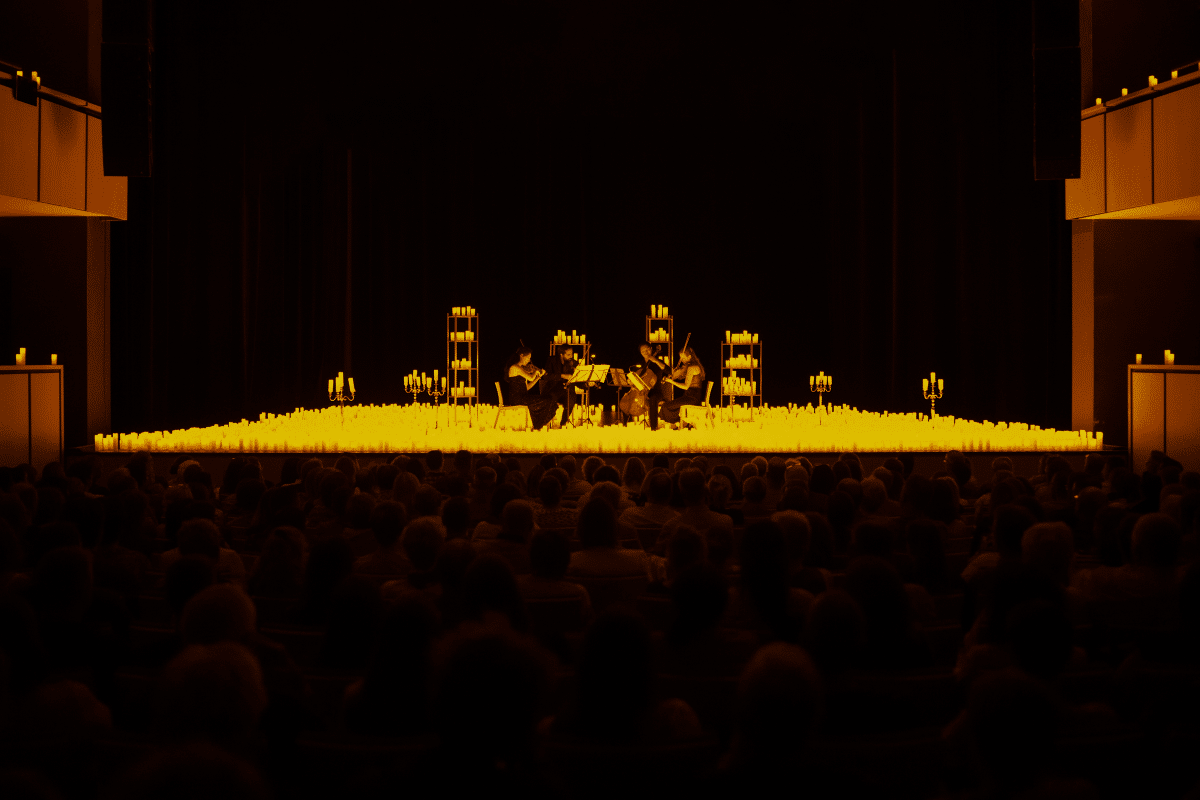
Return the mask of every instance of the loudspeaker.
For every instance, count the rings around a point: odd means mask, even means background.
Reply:
[[[1079,6],[1077,0],[1033,0],[1034,176],[1036,180],[1058,180],[1080,177],[1080,133],[1079,100],[1081,92],[1081,61],[1079,35]]]
[[[152,88],[153,53],[153,21],[151,0],[105,0],[103,10],[103,40],[101,46],[101,96],[104,175],[151,177],[153,157]]]

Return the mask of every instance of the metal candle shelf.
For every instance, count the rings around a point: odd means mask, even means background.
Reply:
[[[645,317],[645,340],[650,343],[652,349],[659,344],[665,348],[665,358],[661,359],[670,367],[674,367],[674,349],[673,316],[669,315],[669,309],[657,307],[664,310],[661,315],[652,305],[653,313]],[[662,388],[662,393],[665,400],[669,401],[674,399],[674,386],[664,382]],[[665,338],[658,338],[655,331],[665,331]],[[654,323],[665,323],[666,327],[651,328]]]
[[[467,406],[468,422],[472,411],[477,411],[479,400],[479,315],[474,307],[456,307],[446,316],[447,374],[448,378],[447,403],[453,406],[455,423],[457,419],[457,408],[462,400]]]
[[[730,407],[732,416],[732,406],[739,405],[738,398],[746,398],[752,420],[754,407],[762,409],[762,344],[758,335],[747,332],[726,332],[726,341],[720,342],[720,409]],[[752,388],[751,393],[727,391],[727,380],[736,377],[735,373],[740,370],[749,373],[748,381]],[[748,364],[736,366],[730,365],[734,358],[745,358]]]

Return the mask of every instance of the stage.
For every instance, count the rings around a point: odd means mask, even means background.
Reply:
[[[431,450],[538,455],[556,453],[623,455],[655,453],[728,455],[834,453],[943,453],[952,450],[982,454],[1103,451],[1102,435],[1079,431],[1044,430],[1027,424],[968,420],[915,413],[868,412],[845,406],[796,406],[710,409],[688,405],[682,410],[691,427],[651,431],[640,422],[607,424],[615,414],[599,406],[591,406],[591,424],[528,431],[524,407],[407,405],[326,407],[318,410],[298,409],[288,414],[261,414],[259,419],[203,428],[96,436],[94,451],[131,453],[140,450],[169,453],[243,454],[425,453]]]

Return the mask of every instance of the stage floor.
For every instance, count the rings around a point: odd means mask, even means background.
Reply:
[[[96,436],[95,451],[292,454],[353,453],[369,454],[471,451],[516,454],[572,453],[635,454],[879,453],[883,452],[944,453],[950,450],[982,453],[1102,451],[1103,440],[1085,432],[1045,430],[1022,423],[974,422],[950,417],[866,412],[844,406],[766,407],[750,411],[685,407],[686,417],[695,424],[688,429],[651,431],[641,422],[601,425],[612,413],[593,406],[592,425],[525,431],[527,417],[522,406],[501,409],[481,404],[472,410],[409,404],[394,406],[351,406],[344,409],[297,410],[287,415],[263,414],[258,420],[182,430]]]

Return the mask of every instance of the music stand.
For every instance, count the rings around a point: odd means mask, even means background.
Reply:
[[[633,374],[629,374],[621,368],[611,367],[609,374],[610,385],[616,387],[618,421],[624,421],[624,414],[620,410],[621,394],[623,390],[627,390],[635,388],[631,380],[638,377]]]
[[[592,385],[603,383],[610,370],[610,365],[578,365],[567,383],[568,387],[582,383],[584,390],[584,408],[590,410],[589,392]],[[590,414],[584,414],[580,425],[591,425]]]

